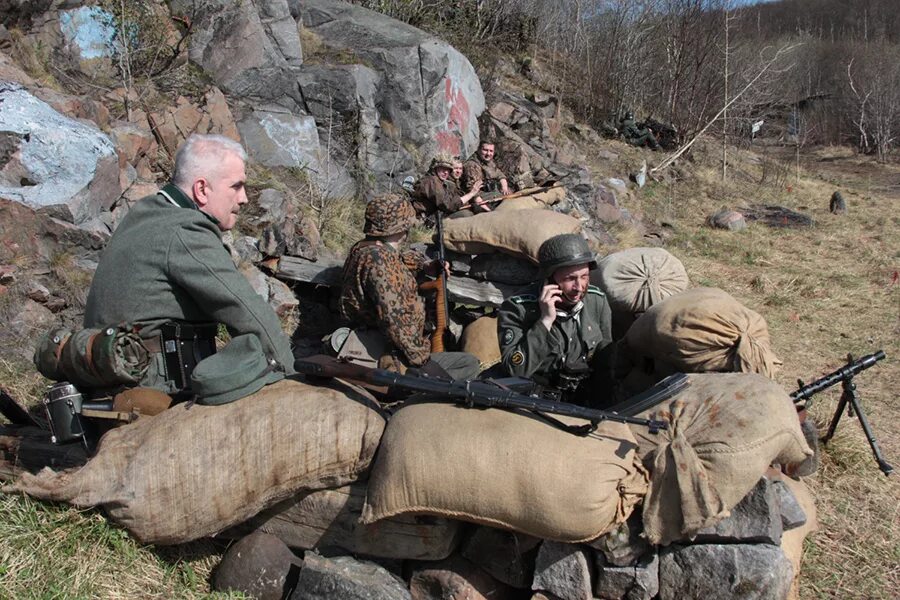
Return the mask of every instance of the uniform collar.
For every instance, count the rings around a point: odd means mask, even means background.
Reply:
[[[167,201],[175,206],[182,208],[199,210],[199,208],[193,200],[188,196],[178,187],[174,183],[169,183],[160,190],[159,194],[163,196]],[[219,226],[219,221],[214,217],[203,211],[200,211],[216,225]]]
[[[567,310],[565,310],[558,308],[556,310],[558,318],[565,319],[577,317],[582,310],[584,306],[584,302],[580,300],[575,306]]]

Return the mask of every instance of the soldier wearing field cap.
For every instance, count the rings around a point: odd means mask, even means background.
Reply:
[[[431,354],[429,340],[424,332],[426,323],[424,301],[418,294],[417,276],[421,274],[437,275],[443,267],[438,261],[428,261],[421,253],[399,249],[415,219],[415,212],[409,201],[398,195],[388,194],[371,199],[366,208],[364,231],[366,237],[352,247],[343,267],[341,296],[339,302],[340,315],[355,325],[376,329],[386,338],[395,363],[386,365],[401,370],[412,367],[423,368],[431,359],[453,379],[472,379],[479,373],[479,362],[474,356],[460,352],[447,352]]]
[[[498,317],[498,333],[503,365],[510,375],[529,378],[555,392],[560,399],[590,406],[599,406],[611,399],[611,310],[604,294],[596,287],[589,284],[589,272],[596,268],[596,260],[585,239],[579,234],[562,234],[549,239],[540,246],[538,256],[544,281],[522,293],[508,298],[501,306]]]
[[[465,194],[459,189],[457,181],[452,177],[455,159],[447,153],[440,153],[434,158],[429,173],[416,183],[411,196],[416,212],[428,218],[438,211],[450,215],[473,207],[478,198],[481,186],[479,182],[472,190]]]

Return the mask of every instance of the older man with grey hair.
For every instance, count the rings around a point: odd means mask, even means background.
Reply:
[[[240,207],[247,203],[245,165],[246,153],[239,143],[219,135],[191,135],[176,153],[174,178],[156,194],[141,199],[130,210],[112,236],[100,260],[88,296],[84,320],[85,328],[128,323],[137,327],[146,347],[156,354],[141,385],[156,388],[171,394],[189,392],[191,372],[196,363],[215,352],[215,336],[221,323],[232,335],[255,334],[271,367],[292,374],[293,358],[288,338],[282,330],[277,316],[236,268],[221,239],[221,233],[234,227]]]

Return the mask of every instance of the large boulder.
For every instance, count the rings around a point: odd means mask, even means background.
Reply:
[[[238,128],[248,153],[254,161],[268,167],[292,167],[304,169],[315,186],[314,193],[320,193],[326,198],[340,199],[353,197],[356,191],[355,183],[341,163],[336,161],[320,146],[318,132],[314,118],[309,116],[299,116],[279,107],[269,106],[255,108],[246,112],[238,122]]]
[[[0,197],[14,200],[35,208],[53,208],[52,213],[73,223],[80,224],[95,218],[104,210],[108,210],[121,193],[118,160],[114,145],[107,136],[95,127],[66,117],[16,84],[0,81]]]
[[[380,75],[374,104],[380,111],[377,121],[370,121],[368,125],[377,124],[371,137],[363,140],[368,146],[368,167],[379,177],[394,175],[413,165],[397,165],[393,157],[399,154],[400,141],[411,142],[415,149],[415,158],[423,167],[434,152],[439,150],[467,156],[475,150],[479,137],[477,117],[485,109],[485,99],[474,68],[462,54],[446,43],[416,28],[372,11],[337,0],[309,0],[301,5],[303,23],[329,50],[348,55],[351,62],[366,65]],[[304,96],[314,86],[303,87]]]
[[[230,0],[173,0],[169,3],[172,15],[186,15],[192,19],[192,34],[190,39],[189,58],[203,69],[227,95],[277,102],[291,109],[297,108],[300,97],[295,81],[296,69],[303,61],[297,24],[291,15],[288,0],[257,0],[253,2],[234,2]]]

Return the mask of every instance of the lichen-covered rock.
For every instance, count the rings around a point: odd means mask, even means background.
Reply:
[[[66,117],[16,84],[0,81],[0,197],[14,200],[35,208],[53,207],[56,215],[77,224],[96,218],[101,211],[109,209],[120,193],[118,158],[113,144],[105,134],[95,127]]]
[[[326,558],[309,551],[304,557],[304,566],[300,573],[296,586],[289,600],[330,600],[339,598],[343,600],[410,600],[410,593],[400,580],[378,565],[368,561],[359,561],[349,557]]]

